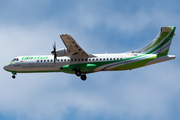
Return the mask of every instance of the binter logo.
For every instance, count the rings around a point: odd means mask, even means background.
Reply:
[[[29,56],[22,57],[22,60],[27,60],[40,59],[48,59],[48,56],[35,56],[37,57],[30,56]]]

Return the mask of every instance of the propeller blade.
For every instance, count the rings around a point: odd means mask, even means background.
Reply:
[[[53,51],[51,52],[54,56],[54,65],[57,59],[56,46],[56,42],[54,42],[53,49]]]
[[[55,52],[54,57],[54,65],[57,60],[57,54]]]
[[[55,58],[55,54],[54,56],[54,65],[56,60]]]

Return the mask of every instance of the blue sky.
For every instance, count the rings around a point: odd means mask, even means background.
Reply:
[[[54,0],[25,1],[19,0],[7,0],[5,1],[0,1],[0,20],[1,62],[1,67],[0,72],[1,76],[0,83],[0,119],[9,120],[43,120],[47,120],[51,119],[58,120],[97,120],[101,119],[110,120],[128,119],[135,120],[159,120],[180,119],[180,74],[179,45],[180,11],[179,7],[180,1],[176,0],[158,0],[160,1],[153,0],[149,1],[141,0],[136,1],[132,0],[93,0],[89,1],[79,0],[74,1],[72,0],[60,1]],[[140,48],[144,46],[155,38],[162,26],[177,26],[176,35],[173,39],[169,53],[176,56],[175,60],[165,62],[129,71],[101,72],[88,75],[88,79],[84,82],[74,75],[62,73],[49,73],[45,74],[41,73],[29,74],[18,74],[16,80],[12,80],[11,74],[3,70],[3,66],[9,62],[16,56],[27,55],[44,55],[49,54],[52,50],[52,44],[55,40],[58,48],[64,48],[65,46],[58,35],[66,33],[71,35],[87,53],[118,53]]]

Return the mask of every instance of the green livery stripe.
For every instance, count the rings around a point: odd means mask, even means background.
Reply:
[[[174,34],[175,28],[174,28],[170,35],[163,41],[165,42],[163,42],[158,46],[146,54],[154,53],[153,52],[159,49],[164,45],[170,40],[171,40]]]
[[[69,66],[70,65],[66,65],[61,68],[68,68]]]
[[[87,67],[96,67],[96,64],[87,64]]]
[[[142,57],[148,54],[142,54],[142,55],[131,57],[130,58],[126,58],[122,60],[117,61],[117,62],[121,62],[129,60],[131,60]],[[110,65],[106,64],[104,64],[108,66],[107,67],[105,67],[101,70],[103,70],[111,66],[113,66],[109,64],[111,63],[108,64]],[[112,63],[117,63],[115,62],[111,62]],[[121,64],[121,66],[122,66],[122,65]],[[99,65],[99,67],[100,67],[100,66]],[[97,68],[98,68],[98,67],[97,66]],[[126,68],[127,70],[127,67]]]
[[[163,52],[159,54],[161,55],[167,55],[169,50],[170,49],[168,49]]]
[[[102,69],[103,70],[104,70],[110,67],[117,66],[117,64],[119,68],[120,66],[122,67],[118,69],[123,70],[132,69],[130,68],[126,67],[132,63],[143,60],[145,59],[143,58],[147,59],[155,59],[156,57],[156,55],[151,56],[151,58],[149,58],[149,55],[147,54],[143,54],[144,55],[140,55],[136,57],[132,57],[125,59],[128,61],[125,62],[125,66],[123,69],[124,64],[122,63],[120,63],[112,65],[107,66]],[[130,61],[127,60],[132,60]],[[148,55],[147,57],[146,55],[147,55]],[[135,59],[136,58],[138,59]],[[133,61],[133,59],[134,59],[134,60]],[[120,65],[121,64],[123,65]],[[140,64],[139,63],[139,65],[140,65]]]
[[[166,43],[171,39],[169,39],[167,38],[165,41],[155,48],[146,54],[150,54],[159,49]]]
[[[138,68],[144,66],[149,62],[155,59],[157,57],[151,57],[153,58],[149,58],[141,60],[127,64],[116,67],[111,70],[126,70]]]
[[[169,33],[167,32],[163,32],[158,39],[152,46],[145,50],[146,51],[150,49],[156,45],[160,42],[161,42],[161,40]]]

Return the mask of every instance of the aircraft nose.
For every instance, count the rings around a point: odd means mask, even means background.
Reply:
[[[3,69],[6,70],[7,68],[7,66],[4,66]]]
[[[7,65],[3,67],[4,70],[8,70],[9,66]]]

